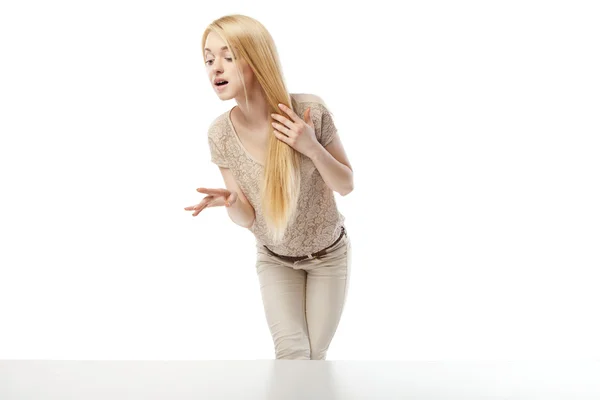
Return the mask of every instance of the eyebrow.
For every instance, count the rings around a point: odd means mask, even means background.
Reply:
[[[224,46],[220,48],[222,49],[220,50],[228,50],[228,46]],[[212,52],[209,48],[205,48],[204,50],[207,51]]]

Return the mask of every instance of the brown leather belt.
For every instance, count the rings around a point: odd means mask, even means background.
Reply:
[[[344,225],[342,226],[342,230],[340,235],[334,243],[327,247],[315,253],[313,253],[309,256],[297,256],[299,257],[291,256],[285,256],[277,254],[273,252],[264,245],[263,246],[273,255],[280,258],[291,261],[299,261],[311,258],[315,258],[318,259],[328,253],[326,250],[332,247],[339,242],[346,233]]]

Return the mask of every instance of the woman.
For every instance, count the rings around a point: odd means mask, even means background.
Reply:
[[[344,225],[345,217],[337,210],[333,190],[344,196],[353,190],[353,172],[338,135],[331,114],[322,99],[313,94],[289,94],[285,85],[276,47],[268,31],[257,20],[241,15],[229,15],[215,20],[205,30],[202,41],[207,74],[220,100],[235,99],[237,105],[213,120],[208,129],[208,140],[212,162],[219,166],[226,189],[197,188],[205,196],[199,204],[185,208],[196,216],[206,207],[225,206],[232,221],[255,234],[257,254],[256,266],[266,318],[272,335],[277,359],[325,359],[326,353],[338,325],[346,298],[351,260],[351,244]]]

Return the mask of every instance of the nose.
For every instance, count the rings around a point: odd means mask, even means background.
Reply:
[[[216,61],[219,59],[215,58],[212,65],[213,72],[223,72],[223,70],[222,65],[220,61]]]

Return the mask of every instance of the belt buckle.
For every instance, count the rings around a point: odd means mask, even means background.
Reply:
[[[321,251],[318,252],[309,254],[306,259],[306,260],[310,260],[314,259],[319,260],[326,254],[326,252],[323,254],[319,254]]]

